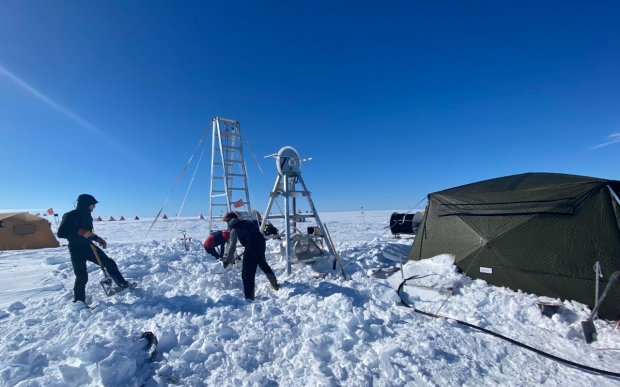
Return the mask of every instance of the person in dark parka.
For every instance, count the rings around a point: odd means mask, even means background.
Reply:
[[[245,249],[243,256],[242,267],[242,277],[245,299],[254,300],[256,268],[259,267],[267,277],[273,289],[278,291],[279,287],[276,276],[273,271],[266,261],[265,256],[266,242],[258,227],[252,221],[244,220],[240,220],[235,212],[230,212],[225,214],[222,220],[228,222],[228,228],[230,232],[227,254],[225,258],[225,262],[230,263],[234,262],[236,249],[237,239]]]
[[[88,194],[83,194],[78,196],[76,209],[66,213],[63,216],[57,232],[58,237],[68,239],[68,247],[75,276],[74,291],[74,298],[73,302],[80,301],[85,302],[85,290],[88,280],[88,276],[86,262],[89,261],[99,265],[91,246],[94,240],[105,249],[107,245],[106,241],[102,238],[93,233],[93,220],[91,214],[98,202],[94,197]],[[99,247],[95,246],[98,255],[102,264],[110,276],[118,286],[126,288],[130,285],[121,274],[114,260],[110,258]]]

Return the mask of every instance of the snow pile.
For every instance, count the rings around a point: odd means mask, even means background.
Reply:
[[[494,337],[464,327],[453,320],[427,317],[402,306],[395,290],[405,277],[418,276],[404,286],[404,299],[418,309],[462,320],[494,331],[560,357],[605,370],[617,371],[620,353],[604,348],[620,348],[620,333],[605,322],[596,321],[600,339],[591,345],[584,343],[580,322],[586,319],[589,311],[582,305],[565,301],[561,313],[549,318],[542,315],[536,306],[537,296],[489,286],[483,281],[472,281],[458,273],[450,256],[439,256],[429,260],[406,263],[403,274],[397,270],[409,251],[412,239],[392,239],[386,232],[391,211],[358,213],[325,213],[322,220],[327,222],[350,281],[342,281],[339,269],[332,271],[331,262],[293,266],[293,273],[286,277],[284,261],[278,257],[268,258],[282,286],[280,291],[273,291],[264,275],[258,271],[255,302],[244,301],[239,266],[225,270],[200,246],[207,233],[208,221],[193,219],[159,221],[145,242],[141,241],[153,220],[96,223],[97,233],[108,241],[108,255],[116,260],[125,277],[139,281],[138,289],[107,298],[98,284],[101,274],[97,267],[89,264],[88,301],[96,305],[93,309],[75,310],[71,307],[73,276],[67,248],[0,253],[0,328],[5,332],[0,340],[0,386],[165,386],[170,385],[205,386],[409,386],[546,385],[617,386],[619,380],[587,372],[558,363]],[[155,362],[149,360],[148,341],[140,338],[145,331],[154,332],[159,341]],[[268,254],[280,251],[276,241],[268,242]],[[186,244],[179,239],[182,231],[194,239]],[[386,279],[373,276],[381,272],[392,274]]]

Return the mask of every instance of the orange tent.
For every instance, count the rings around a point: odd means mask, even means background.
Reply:
[[[135,216],[134,220],[140,220],[138,216]]]
[[[0,220],[4,226],[0,228],[0,250],[37,249],[51,247],[59,247],[60,245],[50,228],[50,224],[45,218],[41,218],[24,212],[25,213],[16,213],[0,214]]]
[[[205,219],[201,213],[198,218],[199,219]]]
[[[162,219],[168,219],[168,217],[164,214],[162,217]]]
[[[123,221],[126,219],[121,215],[119,219],[119,221]]]
[[[102,219],[100,216],[95,219],[93,220],[98,221],[102,221]]]
[[[108,221],[116,221],[116,219],[115,219],[111,216]]]

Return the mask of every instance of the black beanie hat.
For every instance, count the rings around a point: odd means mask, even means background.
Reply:
[[[77,201],[77,206],[80,207],[87,207],[93,204],[97,204],[98,202],[92,195],[86,194],[82,194],[78,196]]]
[[[238,217],[236,213],[234,212],[227,212],[222,219],[222,221],[226,221],[226,222],[231,220],[232,219],[237,219]]]

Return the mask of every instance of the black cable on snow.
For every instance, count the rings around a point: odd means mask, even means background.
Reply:
[[[417,313],[436,318],[442,318],[448,320],[453,320],[460,324],[483,332],[507,341],[511,343],[534,352],[540,355],[565,364],[581,369],[600,374],[617,378],[620,378],[620,373],[617,373],[588,366],[573,362],[545,352],[504,336],[500,334],[483,328],[469,323],[452,318],[431,313],[419,310],[405,302],[401,294],[402,289],[407,281],[419,277],[417,274],[402,281],[397,290],[399,296],[402,303],[405,307],[410,308]]]

